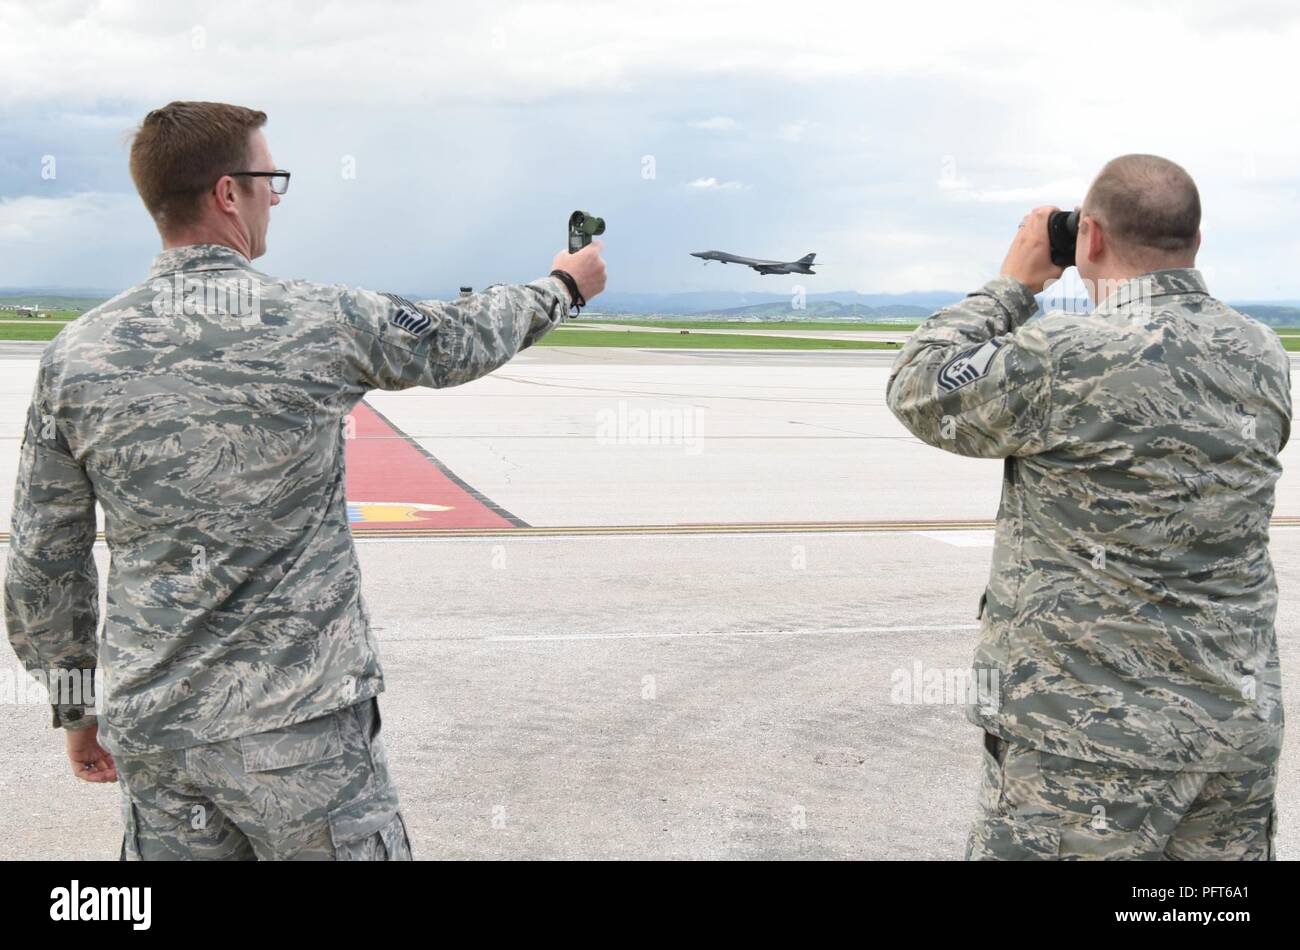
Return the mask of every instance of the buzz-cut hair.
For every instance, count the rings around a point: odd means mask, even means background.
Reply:
[[[131,176],[146,208],[162,234],[196,223],[201,216],[203,195],[224,175],[246,169],[250,151],[252,133],[263,126],[267,118],[264,112],[224,103],[175,101],[149,113],[135,133],[131,145],[129,163]]]
[[[1096,218],[1115,243],[1120,254],[1127,252],[1139,257],[1177,254],[1195,249],[1201,218],[1201,207],[1198,189],[1188,172],[1176,163],[1155,155],[1129,154],[1113,159],[1105,165],[1092,184],[1082,206],[1082,214]]]

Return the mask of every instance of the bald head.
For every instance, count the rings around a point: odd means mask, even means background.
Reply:
[[[1175,266],[1195,254],[1201,214],[1199,193],[1190,175],[1180,165],[1155,155],[1129,154],[1112,160],[1103,168],[1094,181],[1082,206],[1082,214],[1098,220],[1116,253],[1135,264],[1148,264],[1152,270],[1162,266]]]

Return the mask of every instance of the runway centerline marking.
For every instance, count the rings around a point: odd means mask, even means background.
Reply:
[[[436,638],[380,637],[381,642],[490,642],[494,643],[537,642],[569,642],[644,639],[692,639],[738,637],[818,636],[880,634],[912,632],[949,632],[981,629],[979,624],[941,624],[935,625],[882,626],[864,627],[761,630],[725,630],[679,633],[665,632],[538,635],[498,635],[478,637]]]

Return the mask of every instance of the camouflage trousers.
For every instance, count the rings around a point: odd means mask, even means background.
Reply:
[[[411,860],[410,846],[382,743],[377,699],[370,699],[327,715],[281,729],[190,748],[135,756],[115,756],[122,796],[125,831],[121,858],[134,860]]]
[[[1083,761],[1045,753],[986,734],[984,738],[983,774],[979,792],[979,813],[967,841],[966,860],[1273,860],[1277,820],[1274,800],[1277,767],[1241,772],[1150,771]]]

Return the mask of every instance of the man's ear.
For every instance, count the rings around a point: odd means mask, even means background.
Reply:
[[[222,176],[215,185],[212,193],[216,201],[218,209],[224,212],[231,212],[235,210],[237,204],[235,195],[236,181],[232,176]]]
[[[1088,233],[1085,251],[1088,261],[1096,261],[1105,249],[1105,238],[1099,223],[1095,218],[1087,217],[1088,227]]]
[[[1193,249],[1193,259],[1199,252],[1202,235],[1200,230],[1198,228]]]

